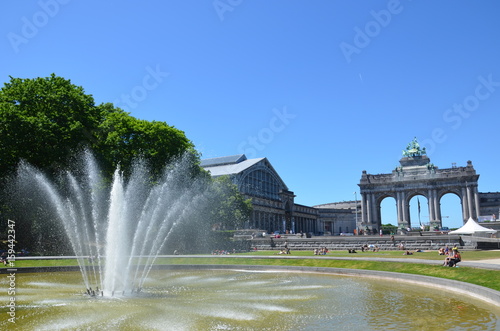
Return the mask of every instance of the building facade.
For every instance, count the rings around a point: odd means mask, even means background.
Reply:
[[[212,177],[229,176],[233,182],[244,196],[252,201],[253,212],[245,227],[264,230],[270,233],[277,231],[284,233],[307,233],[322,234],[328,226],[320,220],[320,211],[315,208],[294,203],[295,194],[290,190],[270,163],[267,158],[247,159],[244,154],[202,160],[201,165],[205,170],[209,171]]]
[[[452,193],[459,197],[462,210],[462,216],[464,223],[470,218],[477,220],[484,215],[490,215],[493,220],[500,212],[500,192],[479,193],[478,188],[478,176],[470,160],[465,167],[456,167],[441,169],[431,163],[424,150],[420,148],[415,138],[403,152],[400,164],[392,173],[372,175],[363,170],[360,182],[360,200],[339,202],[310,206],[295,204],[295,193],[289,189],[267,158],[248,159],[244,154],[201,160],[201,166],[210,173],[212,177],[228,176],[246,198],[251,199],[254,211],[244,227],[263,230],[270,232],[327,234],[337,235],[357,233],[361,230],[370,233],[378,232],[382,225],[381,212],[381,201],[388,197],[394,198],[396,202],[398,229],[412,227],[409,204],[414,196],[421,195],[427,198],[428,204],[429,223],[431,227],[442,227],[440,200],[445,194]]]

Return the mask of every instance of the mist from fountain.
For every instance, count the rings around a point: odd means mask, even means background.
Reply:
[[[129,177],[125,177],[119,168],[115,170],[111,185],[106,185],[106,180],[101,175],[95,160],[90,152],[84,152],[81,170],[75,172],[67,171],[57,180],[51,180],[40,171],[27,164],[21,164],[18,173],[18,178],[33,191],[39,192],[48,202],[48,207],[53,208],[55,216],[63,226],[78,262],[85,286],[89,293],[93,291],[106,296],[140,291],[158,256],[178,225],[198,217],[194,212],[207,202],[208,191],[205,177],[192,178],[188,169],[192,165],[189,157],[182,157],[167,166],[162,179],[152,184],[147,166],[142,162],[136,162]]]

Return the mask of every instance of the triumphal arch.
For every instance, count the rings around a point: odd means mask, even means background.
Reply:
[[[421,148],[415,138],[403,152],[403,156],[400,160],[400,165],[389,174],[367,174],[366,170],[362,171],[362,176],[359,184],[361,196],[361,223],[357,226],[363,229],[376,230],[381,228],[381,201],[388,197],[392,197],[396,200],[398,228],[406,228],[411,226],[409,202],[415,195],[421,195],[427,198],[429,219],[431,227],[442,227],[440,200],[443,195],[450,193],[456,194],[460,198],[462,209],[462,216],[464,223],[471,217],[477,219],[479,212],[478,176],[471,161],[467,161],[466,167],[456,167],[441,169],[431,163],[426,153],[425,148]]]

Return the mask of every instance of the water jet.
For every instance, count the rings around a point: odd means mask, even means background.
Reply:
[[[130,176],[125,177],[118,167],[115,171],[111,184],[108,188],[95,160],[88,151],[82,155],[81,168],[74,172],[66,171],[57,180],[53,180],[28,164],[21,165],[18,177],[21,187],[27,188],[27,194],[32,194],[35,190],[44,201],[37,201],[53,210],[53,215],[64,229],[74,253],[77,257],[85,287],[92,296],[92,288],[99,288],[104,295],[130,292],[135,288],[141,288],[159,254],[180,225],[201,218],[195,213],[207,200],[208,192],[206,182],[202,177],[193,178],[188,170],[192,165],[189,157],[182,157],[166,167],[164,175],[154,182],[149,176],[147,167],[139,161],[133,167]]]

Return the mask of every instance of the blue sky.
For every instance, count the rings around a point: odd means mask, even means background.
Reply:
[[[500,5],[497,1],[357,1],[297,0],[251,1],[245,0],[109,1],[41,0],[37,1],[1,1],[0,6],[0,78],[2,83],[9,81],[9,76],[25,78],[45,77],[53,73],[71,80],[94,96],[97,103],[111,102],[141,119],[164,121],[183,131],[205,158],[245,153],[250,157],[267,157],[290,189],[296,193],[296,203],[312,205],[353,199],[363,169],[372,174],[388,173],[398,166],[402,151],[415,136],[427,149],[431,162],[440,168],[465,165],[470,159],[479,175],[480,192],[500,191],[497,172],[500,151],[497,147],[500,97],[500,21],[498,17]],[[442,201],[445,225],[456,227],[461,223],[459,198],[447,195]],[[395,222],[394,200],[383,201],[384,223]],[[422,222],[428,213],[423,207]],[[425,197],[419,199],[425,207]]]

